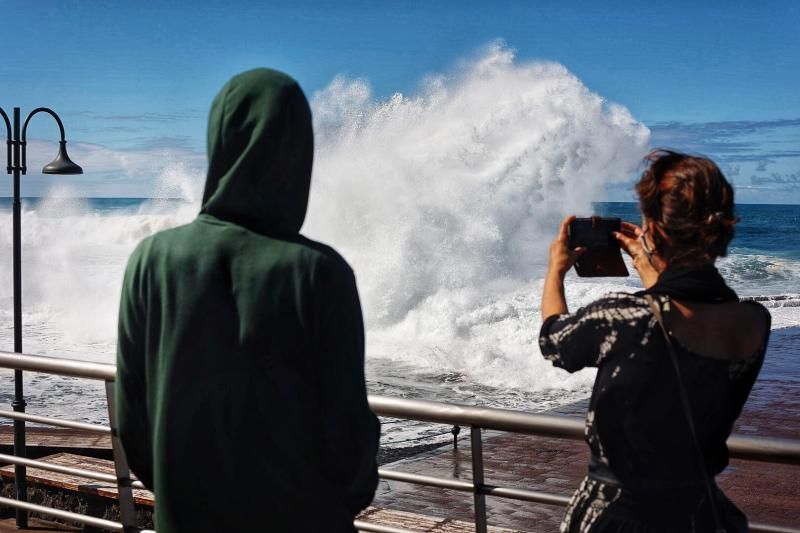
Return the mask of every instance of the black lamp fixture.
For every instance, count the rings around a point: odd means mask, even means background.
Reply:
[[[56,121],[60,130],[59,150],[54,160],[41,170],[46,174],[83,174],[82,168],[71,160],[67,154],[65,132],[62,121],[55,112],[48,108],[38,107],[28,114],[20,133],[20,108],[13,109],[13,125],[5,111],[0,107],[0,115],[4,120],[7,132],[7,174],[13,174],[13,279],[14,352],[22,353],[21,258],[21,221],[20,176],[26,174],[26,164],[27,146],[26,135],[28,124],[32,117],[41,112],[50,114]],[[14,456],[26,457],[25,432],[25,420],[14,419]],[[14,370],[15,394],[12,406],[14,411],[24,413],[26,404],[23,393],[22,371]],[[21,465],[15,465],[16,500],[23,502],[27,501],[26,468]],[[27,512],[18,508],[16,514],[16,520],[18,528],[27,528],[28,519]]]
[[[66,145],[66,141],[60,141],[58,153],[54,159],[54,160],[42,168],[42,173],[47,174],[56,174],[67,175],[82,174],[83,172],[82,168],[71,160],[67,154]]]

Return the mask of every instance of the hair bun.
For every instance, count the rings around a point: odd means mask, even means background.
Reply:
[[[666,150],[655,150],[645,158],[648,164],[636,188],[643,216],[654,223],[661,231],[654,232],[653,239],[656,250],[668,264],[678,264],[712,260],[725,255],[739,218],[734,215],[734,190],[716,164],[709,159]]]

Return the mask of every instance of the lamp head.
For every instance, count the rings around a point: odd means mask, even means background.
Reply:
[[[47,174],[59,174],[63,175],[78,174],[82,174],[83,172],[82,168],[71,160],[67,154],[66,145],[66,140],[59,141],[59,148],[58,153],[54,160],[48,164],[42,169],[42,173]]]

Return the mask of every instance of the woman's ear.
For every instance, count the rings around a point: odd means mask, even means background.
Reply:
[[[644,218],[643,217],[643,221],[642,228],[643,232],[653,235],[655,230],[656,230],[655,225],[651,220]]]

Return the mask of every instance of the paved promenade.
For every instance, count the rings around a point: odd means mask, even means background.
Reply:
[[[518,487],[570,496],[585,473],[589,454],[584,442],[500,433],[489,433],[484,436],[485,480],[488,484]],[[730,498],[745,511],[751,522],[800,527],[800,466],[779,465],[757,462],[735,460],[718,479],[718,483]],[[800,439],[800,384],[765,379],[758,383],[734,431],[740,434]],[[446,517],[463,521],[472,521],[472,496],[467,493],[425,487],[390,481],[381,481],[373,506],[437,517]],[[526,532],[550,532],[557,531],[564,508],[490,497],[486,497],[490,525]],[[471,480],[471,464],[468,433],[464,432],[459,442],[459,449],[455,451],[449,446],[390,464],[386,468],[427,475]]]

